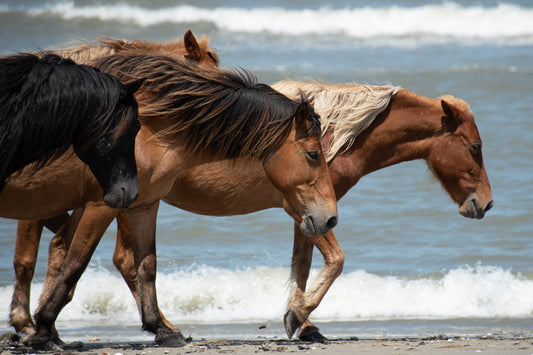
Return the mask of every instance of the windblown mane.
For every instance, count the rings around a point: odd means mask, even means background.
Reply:
[[[324,135],[329,129],[332,133],[333,140],[329,149],[325,154],[327,162],[331,161],[337,154],[341,154],[350,148],[360,133],[370,126],[376,117],[388,107],[391,97],[399,91],[400,87],[384,86],[370,86],[353,83],[344,85],[328,84],[313,82],[302,82],[285,80],[271,86],[291,98],[296,98],[300,89],[307,95],[315,110],[320,115],[321,127]]]
[[[169,122],[169,127],[157,134],[162,137],[170,137],[178,133],[187,132],[186,145],[191,154],[206,151],[215,157],[230,158],[249,156],[262,159],[271,151],[282,145],[291,130],[294,115],[298,104],[264,84],[257,84],[255,76],[244,70],[201,69],[185,60],[155,55],[123,55],[119,54],[94,61],[95,66],[124,80],[141,77],[147,79],[137,94],[139,106],[139,118],[141,122],[155,119]],[[318,118],[313,113],[310,117],[318,130],[319,126]]]
[[[188,53],[182,40],[172,40],[164,42],[141,41],[139,40],[130,41],[108,37],[99,37],[97,43],[80,43],[67,47],[62,47],[51,49],[56,53],[61,56],[69,58],[78,63],[87,63],[97,58],[119,54],[129,53],[130,54],[157,54],[171,57],[184,56]],[[209,39],[204,36],[198,43],[202,52],[207,53],[213,60],[218,67],[219,64],[219,58],[216,52],[208,47]]]
[[[32,54],[22,54],[0,57],[0,192],[8,176],[31,162],[37,162],[35,169],[42,167],[48,161],[62,154],[73,144],[78,144],[83,149],[94,142],[100,137],[116,129],[121,132],[131,123],[115,126],[114,112],[120,97],[122,85],[117,79],[88,66],[82,66],[53,54],[41,53],[40,56]]]

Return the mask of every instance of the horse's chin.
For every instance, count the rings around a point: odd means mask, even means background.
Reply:
[[[304,235],[305,234],[307,236],[313,236],[317,235],[316,230],[315,232],[315,227],[311,218],[303,218],[301,223],[300,224],[300,229]]]
[[[482,219],[487,211],[491,209],[493,205],[493,201],[491,200],[483,204],[480,200],[475,192],[469,194],[463,203],[459,208],[459,213],[463,216],[468,218],[477,219]]]

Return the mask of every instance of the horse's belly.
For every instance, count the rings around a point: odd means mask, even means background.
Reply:
[[[0,217],[19,219],[46,219],[84,205],[85,201],[93,198],[102,197],[101,189],[93,177],[89,182],[85,173],[87,168],[80,162],[76,164],[69,164],[67,159],[63,156],[39,170],[34,171],[26,167],[20,174],[16,174],[11,177],[0,195]],[[93,190],[86,187],[95,185]]]
[[[244,165],[230,164],[226,162],[218,162],[200,166],[190,169],[179,175],[173,186],[172,190],[163,198],[165,202],[190,212],[213,216],[226,216],[246,214],[274,207],[281,207],[282,195],[269,181],[264,174],[262,167],[258,165],[251,170]]]
[[[23,193],[17,193],[6,189],[0,196],[0,217],[16,219],[24,219],[28,220],[41,219],[46,219],[76,208],[82,207],[84,203],[78,199],[65,193],[52,196],[45,194],[35,193],[31,194]]]

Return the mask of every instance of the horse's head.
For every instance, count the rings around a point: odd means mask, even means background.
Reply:
[[[207,68],[212,67],[217,67],[220,65],[218,56],[215,51],[208,47],[208,39],[202,39],[199,43],[194,34],[189,30],[185,33],[183,42],[186,51],[185,58],[197,63],[199,66]]]
[[[265,172],[271,181],[284,195],[283,207],[287,213],[297,221],[303,233],[310,236],[324,235],[337,224],[336,197],[329,174],[329,170],[322,151],[319,135],[320,131],[320,124],[317,116],[307,100],[302,100],[296,111],[291,132],[288,138],[280,149],[269,154],[264,162]]]
[[[83,162],[87,164],[104,191],[104,202],[114,208],[126,208],[136,199],[139,189],[137,178],[137,168],[135,158],[135,139],[140,127],[138,119],[138,111],[137,102],[134,95],[144,80],[142,79],[121,86],[119,99],[109,119],[111,120],[108,132],[95,140],[89,145],[80,150],[78,145],[74,143],[74,150]]]
[[[459,204],[459,213],[465,217],[481,219],[493,205],[490,185],[484,165],[482,153],[482,142],[476,125],[474,121],[474,116],[466,102],[453,97],[448,96],[441,98],[441,105],[443,112],[441,120],[442,134],[432,147],[428,160],[429,167],[435,174],[454,201]]]

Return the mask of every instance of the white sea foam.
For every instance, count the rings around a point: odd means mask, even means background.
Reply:
[[[444,272],[438,277],[426,277],[404,278],[371,274],[361,270],[342,275],[334,284],[320,306],[313,314],[313,319],[323,322],[405,319],[505,318],[524,318],[533,317],[533,280],[496,267],[478,265],[474,267],[467,266]],[[160,272],[157,279],[159,304],[167,317],[180,323],[205,324],[280,321],[285,311],[289,270],[285,268],[259,268],[234,271],[203,266],[165,274]],[[119,319],[121,324],[137,325],[139,321],[137,308],[127,288],[119,275],[100,268],[90,268],[83,276],[77,288],[74,299],[61,313],[59,321],[74,321],[79,327],[85,322],[102,322],[109,323]],[[0,287],[0,303],[4,309],[0,309],[0,322],[6,323],[12,287]],[[33,284],[32,308],[37,305],[37,300],[42,284]],[[318,270],[312,270],[312,278],[316,277]]]
[[[220,29],[232,32],[251,33],[267,33],[286,36],[331,35],[339,35],[362,39],[391,38],[413,38],[428,41],[441,41],[443,37],[463,41],[474,40],[487,41],[498,39],[533,41],[533,9],[513,4],[501,4],[489,7],[477,6],[464,6],[451,2],[410,7],[393,6],[387,7],[355,7],[338,9],[326,7],[311,9],[286,9],[281,7],[249,8],[227,7],[206,8],[184,5],[161,8],[151,8],[123,3],[99,5],[78,6],[71,2],[50,3],[26,8],[9,8],[10,11],[26,11],[30,16],[53,15],[58,16],[66,20],[81,18],[134,23],[140,26],[148,26],[165,23],[183,23],[208,22]],[[0,11],[7,11],[5,6]]]

